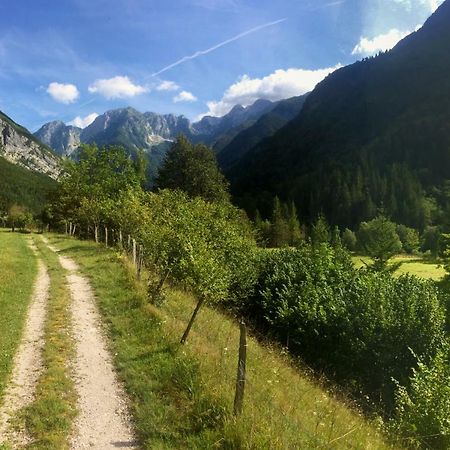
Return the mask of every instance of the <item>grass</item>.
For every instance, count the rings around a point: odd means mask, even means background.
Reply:
[[[37,272],[37,264],[36,259],[31,250],[27,245],[28,237],[22,234],[9,232],[0,228],[0,350],[0,400],[12,369],[13,359],[21,338],[28,306],[32,295],[33,285]]]
[[[421,278],[439,281],[445,277],[446,273],[441,264],[421,258],[421,257],[413,255],[403,255],[394,256],[390,261],[393,263],[402,263],[395,273],[395,275],[399,276],[403,274],[407,274],[414,275]],[[370,257],[354,255],[352,258],[354,264],[357,269],[365,266],[364,262],[370,265],[371,261]]]
[[[248,344],[248,377],[243,415],[236,420],[231,414],[234,395],[239,331],[235,321],[206,306],[200,313],[186,346],[180,346],[178,342],[195,305],[195,300],[189,293],[173,288],[167,288],[167,301],[160,309],[147,303],[145,283],[136,281],[128,260],[118,253],[90,243],[71,240],[60,236],[51,236],[53,243],[78,262],[84,274],[90,278],[109,331],[116,365],[130,395],[132,412],[140,441],[145,449],[334,449],[385,449],[393,447],[385,443],[374,425],[367,422],[358,411],[322,388],[304,372],[295,367],[279,348],[259,343],[251,337]]]
[[[24,425],[32,442],[25,448],[36,450],[63,450],[69,448],[69,438],[73,421],[76,414],[76,397],[70,369],[70,362],[74,354],[74,349],[70,331],[70,294],[66,285],[65,272],[59,264],[57,256],[44,245],[41,239],[37,237],[35,241],[40,255],[47,266],[50,277],[50,289],[44,334],[45,340],[43,351],[43,371],[37,383],[34,401],[20,412],[20,422]]]

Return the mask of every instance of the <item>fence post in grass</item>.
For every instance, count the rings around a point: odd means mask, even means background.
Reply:
[[[143,246],[141,245],[139,245],[138,258],[137,273],[137,277],[139,281],[141,278],[141,273],[143,262]]]
[[[109,228],[105,227],[105,246],[108,247],[108,229]]]
[[[133,237],[132,243],[133,243],[132,255],[133,253],[133,263],[136,267],[137,261],[137,250],[136,241]]]
[[[245,322],[241,319],[240,326],[240,335],[239,352],[237,374],[236,386],[236,390],[234,402],[234,415],[239,416],[242,412],[245,386],[246,376],[246,364],[247,348],[246,327]]]
[[[119,244],[122,249],[123,246],[123,238],[122,231],[120,228],[119,233]]]

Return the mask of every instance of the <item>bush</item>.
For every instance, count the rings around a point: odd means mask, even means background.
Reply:
[[[254,317],[283,343],[288,343],[290,349],[301,356],[313,367],[325,371],[328,375],[357,392],[361,391],[375,398],[381,398],[387,408],[392,407],[394,388],[392,377],[406,384],[416,362],[409,347],[426,360],[434,356],[443,337],[445,317],[437,289],[431,282],[426,282],[410,276],[403,276],[397,279],[387,274],[354,269],[348,255],[343,250],[334,250],[324,244],[315,249],[306,245],[297,250],[290,249],[267,252],[255,291],[256,293],[247,304],[247,314]]]
[[[417,369],[414,370],[409,389],[399,385],[396,394],[396,411],[393,427],[396,432],[402,434],[411,446],[444,450],[450,448],[450,367],[449,348],[446,344],[428,365],[419,360]]]

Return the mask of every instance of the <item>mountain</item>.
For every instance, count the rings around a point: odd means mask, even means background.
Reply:
[[[208,145],[212,146],[218,150],[222,148],[237,135],[241,131],[252,125],[262,116],[274,108],[276,103],[263,99],[258,99],[251,105],[244,107],[240,105],[236,105],[225,115],[221,117],[204,116],[199,122],[192,124],[193,135],[192,139],[195,141],[201,141]]]
[[[74,126],[66,125],[61,121],[54,121],[46,124],[37,131],[34,135],[35,137],[48,146],[61,156],[69,156],[80,146],[80,137],[82,129]]]
[[[319,213],[325,213],[331,223],[354,227],[361,221],[373,217],[381,208],[396,221],[420,228],[435,220],[436,210],[449,215],[447,187],[450,183],[450,40],[450,1],[446,0],[419,30],[406,38],[390,51],[373,58],[369,58],[338,70],[321,82],[308,97],[300,114],[270,138],[253,147],[240,162],[227,171],[235,198],[251,212],[258,208],[264,215],[268,215],[275,195],[287,200],[294,200],[304,220],[313,221]]]
[[[60,121],[56,121],[45,124],[33,135],[63,156],[71,156],[81,143],[94,143],[99,146],[110,145],[122,145],[134,156],[140,148],[146,153],[149,163],[149,176],[154,177],[157,169],[163,160],[166,153],[171,144],[179,134],[183,134],[190,140],[196,143],[202,142],[212,146],[219,142],[218,146],[226,144],[242,130],[254,124],[261,116],[275,107],[276,103],[266,100],[257,100],[254,104],[247,107],[235,106],[229,113],[222,117],[204,117],[200,122],[192,123],[186,117],[169,114],[162,115],[152,112],[142,113],[130,107],[107,111],[98,117],[88,126],[82,130],[78,128],[66,125]]]
[[[43,144],[25,128],[19,125],[6,115],[0,111],[0,156],[12,163],[32,171],[44,174],[54,179],[58,178],[61,172],[61,162],[58,156],[49,148]]]
[[[264,139],[271,136],[296,116],[300,113],[308,94],[280,101],[268,112],[260,117],[252,126],[245,128],[236,135],[220,149],[217,156],[218,162],[222,170],[227,170],[236,163],[253,147]]]

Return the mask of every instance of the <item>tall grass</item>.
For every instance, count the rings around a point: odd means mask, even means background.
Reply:
[[[136,281],[133,270],[127,259],[118,253],[87,242],[81,242],[53,236],[52,241],[79,262],[83,272],[90,278],[109,331],[116,363],[131,399],[131,406],[142,447],[148,449],[200,449],[213,448],[236,449],[390,449],[373,423],[368,423],[356,409],[323,388],[308,374],[294,366],[280,348],[260,343],[251,338],[248,343],[248,379],[242,416],[236,419],[232,415],[239,334],[239,328],[234,320],[207,306],[201,311],[186,346],[180,346],[178,342],[195,305],[195,299],[187,292],[174,288],[167,289],[167,302],[159,308],[147,303],[145,283]]]
[[[0,228],[0,401],[12,369],[12,362],[22,334],[27,308],[31,299],[33,286],[37,271],[37,264],[35,256],[27,245],[28,236],[22,234],[10,232]]]

